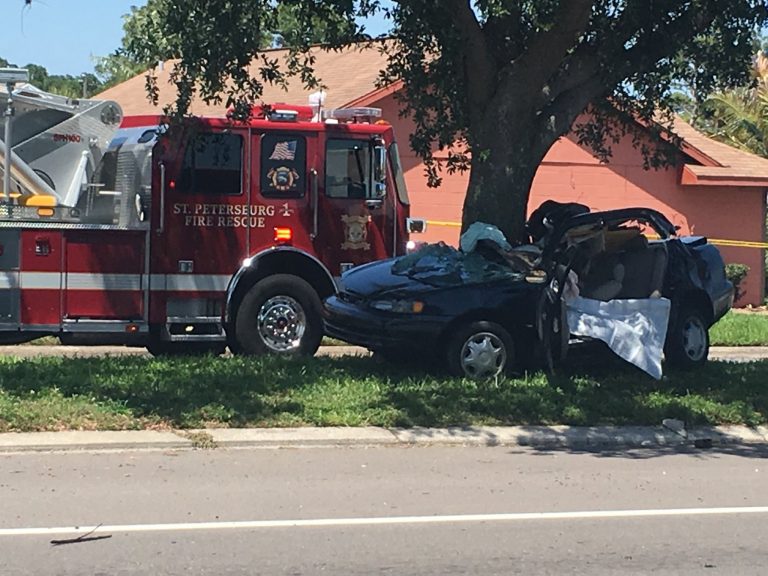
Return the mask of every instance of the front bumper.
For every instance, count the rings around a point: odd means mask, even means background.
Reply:
[[[735,294],[735,290],[732,284],[728,283],[728,286],[722,291],[720,293],[713,296],[713,323],[716,322],[732,309]]]
[[[410,349],[431,350],[451,318],[428,316],[420,314],[397,314],[374,311],[362,304],[347,303],[336,296],[331,296],[325,301],[324,314],[325,333],[329,336],[373,350],[394,349]]]

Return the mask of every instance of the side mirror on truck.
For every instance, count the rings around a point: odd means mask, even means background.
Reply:
[[[376,141],[373,150],[373,163],[371,196],[365,201],[370,210],[380,207],[386,194],[387,149],[382,142]]]

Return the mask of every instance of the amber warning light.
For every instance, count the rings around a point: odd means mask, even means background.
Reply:
[[[290,243],[292,240],[292,229],[288,227],[274,227],[274,241],[281,243]]]

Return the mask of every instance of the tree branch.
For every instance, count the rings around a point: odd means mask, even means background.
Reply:
[[[606,86],[600,78],[595,75],[572,89],[559,95],[550,106],[545,107],[537,122],[537,129],[543,136],[538,140],[545,150],[558,138],[569,132],[576,117],[586,110],[587,106],[598,97],[604,94],[608,97]]]
[[[575,52],[566,59],[561,67],[561,71],[549,82],[543,88],[539,103],[542,107],[549,101],[553,100],[559,95],[569,91],[582,84],[599,73],[600,68],[597,50],[593,46],[582,45]]]
[[[468,100],[471,109],[480,110],[484,109],[493,94],[493,88],[496,84],[496,64],[491,52],[488,47],[483,31],[472,9],[468,0],[449,0],[447,8],[457,29],[463,38],[466,47],[464,63],[464,72],[467,80]]]
[[[689,6],[679,17],[665,22],[657,22],[654,30],[638,38],[637,42],[631,48],[625,48],[626,43],[632,36],[628,36],[622,44],[616,46],[623,54],[615,59],[622,64],[607,72],[606,77],[607,81],[614,84],[632,74],[649,70],[662,58],[671,57],[669,39],[675,38],[678,45],[682,44],[680,38],[693,38],[696,34],[706,31],[716,16],[700,6]],[[634,26],[630,24],[626,27],[631,30]]]
[[[552,75],[575,44],[578,39],[585,31],[589,22],[593,4],[593,0],[561,0],[554,18],[554,24],[550,29],[540,31],[532,40],[528,50],[515,65],[524,77],[518,76],[523,82],[537,84],[543,82]]]
[[[555,138],[564,134],[569,130],[574,119],[596,98],[609,96],[609,92],[605,87],[614,85],[632,74],[650,69],[660,59],[668,56],[669,44],[664,40],[684,34],[692,35],[707,28],[714,16],[690,9],[666,23],[656,23],[658,28],[642,37],[629,49],[624,48],[637,29],[637,22],[629,22],[630,16],[616,26],[616,31],[622,33],[597,46],[583,45],[566,59],[561,73],[545,86],[540,96],[540,104],[543,108],[540,130],[552,132]],[[602,51],[604,56],[611,47],[621,51],[621,56],[608,59],[622,63],[611,68],[601,68],[599,55]]]

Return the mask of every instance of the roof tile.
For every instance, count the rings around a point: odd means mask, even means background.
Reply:
[[[314,66],[315,74],[323,85],[327,87],[326,108],[340,107],[376,89],[376,81],[380,71],[386,66],[387,58],[380,43],[354,45],[335,51],[313,46],[311,53],[315,60]],[[140,74],[97,95],[96,98],[114,100],[120,104],[125,115],[149,115],[160,114],[164,106],[173,102],[176,88],[170,83],[170,74],[174,66],[174,61],[166,61],[156,69],[159,93],[158,106],[154,106],[148,101],[145,89],[145,74]],[[309,94],[316,90],[306,89],[298,79],[290,81],[286,90],[279,86],[265,84],[261,102],[307,105]],[[192,114],[200,116],[225,116],[227,107],[223,104],[207,104],[199,98],[194,98],[190,110]],[[285,62],[288,49],[266,50],[269,55]],[[257,75],[257,64],[251,64],[250,71],[252,75]]]

